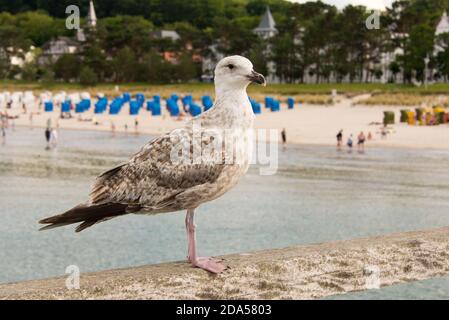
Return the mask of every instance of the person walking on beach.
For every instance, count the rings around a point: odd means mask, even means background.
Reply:
[[[353,143],[353,136],[351,133],[349,137],[348,136],[347,145],[350,152],[352,151]]]
[[[337,148],[340,149],[342,145],[343,135],[343,130],[341,129],[337,134],[336,136],[337,140]]]
[[[45,149],[48,150],[50,149],[50,145],[51,133],[51,128],[48,126],[47,125],[45,132],[45,136],[46,142],[47,144]]]
[[[135,134],[138,134],[138,127],[139,123],[137,118],[136,117],[134,124]]]
[[[0,122],[1,132],[2,140],[2,144],[5,144],[6,142],[6,124],[5,117],[4,115],[0,113]]]
[[[282,143],[285,149],[286,140],[287,142],[286,134],[286,130],[284,127],[281,132]]]
[[[50,144],[51,148],[55,148],[57,146],[58,138],[58,134],[56,128],[52,128],[50,134]]]
[[[386,139],[387,137],[387,127],[385,124],[381,129],[381,137],[382,139]]]
[[[366,139],[365,135],[363,131],[361,131],[358,136],[358,144],[357,142],[358,149],[359,151],[363,151],[364,149],[364,144]]]
[[[5,144],[6,142],[6,130],[4,126],[2,124],[1,127],[1,132],[2,140],[2,144]]]

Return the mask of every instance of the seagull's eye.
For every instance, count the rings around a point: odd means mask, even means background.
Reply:
[[[232,70],[233,69],[236,67],[232,64],[228,64],[227,67]]]

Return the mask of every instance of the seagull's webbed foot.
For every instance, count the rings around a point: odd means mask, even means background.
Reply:
[[[186,226],[188,243],[188,253],[187,258],[191,263],[193,267],[201,268],[202,269],[215,274],[218,274],[222,272],[227,269],[227,266],[225,265],[219,260],[208,257],[198,257],[197,255],[196,246],[195,225],[193,221],[194,217],[194,211],[188,209],[185,222]]]
[[[215,274],[218,274],[222,272],[227,269],[227,266],[222,263],[218,260],[208,257],[198,257],[193,261],[191,261],[193,267],[197,267]]]

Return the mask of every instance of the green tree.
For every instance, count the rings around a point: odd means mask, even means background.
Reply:
[[[430,27],[426,25],[419,25],[412,28],[411,32],[405,47],[405,53],[403,57],[402,64],[403,69],[405,70],[406,78],[410,82],[414,75],[418,80],[423,81],[424,79],[424,72],[425,66],[424,59],[428,56],[432,56],[434,44],[434,30]]]
[[[189,81],[198,77],[197,67],[193,61],[191,56],[189,54],[185,53],[180,56],[179,60],[179,64],[177,65],[176,66],[175,71],[176,69],[175,76],[178,81]]]
[[[80,74],[80,83],[85,86],[95,86],[98,82],[98,78],[96,74],[90,67],[86,66],[84,66],[81,71]]]
[[[119,50],[113,60],[112,63],[114,73],[114,77],[116,82],[128,82],[133,81],[136,77],[137,69],[137,62],[136,57],[133,51],[128,47]]]
[[[100,34],[103,47],[108,54],[113,55],[118,51],[127,46],[135,55],[140,56],[151,48],[151,32],[153,29],[153,25],[150,21],[146,20],[142,17],[124,16],[117,16],[113,17],[110,17],[100,20],[98,28],[103,31]]]
[[[57,60],[53,66],[53,69],[56,79],[62,79],[67,82],[71,80],[77,79],[80,73],[80,67],[79,69],[80,61],[79,57],[73,54],[64,54]]]
[[[44,43],[48,41],[52,38],[63,34],[67,32],[63,24],[53,18],[42,12],[24,12],[16,16],[16,22],[17,28],[19,28],[27,39],[31,40],[34,46],[41,47]]]
[[[2,69],[2,73],[4,77],[12,77],[14,72],[16,72],[11,64],[11,57],[24,58],[26,52],[29,50],[31,43],[24,35],[23,31],[21,29],[16,27],[16,17],[8,13],[0,13],[0,58],[2,61],[1,65]]]

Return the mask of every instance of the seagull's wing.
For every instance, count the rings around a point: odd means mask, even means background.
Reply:
[[[175,162],[170,158],[175,147],[181,145],[189,145],[193,143],[207,143],[207,141],[197,141],[192,138],[192,130],[185,127],[152,140],[146,145],[126,163],[105,172],[96,179],[92,188],[88,203],[79,205],[64,213],[40,220],[39,222],[46,225],[41,230],[53,228],[75,223],[81,223],[76,229],[76,233],[95,224],[118,216],[141,211],[152,213],[175,211],[190,207],[198,203],[202,196],[198,189],[202,186],[213,186],[215,181],[220,177],[226,165],[222,163],[195,163]],[[187,148],[191,153],[191,147]]]
[[[170,133],[159,137],[151,141],[146,145],[126,163],[104,173],[97,178],[91,191],[90,200],[91,204],[116,203],[128,204],[129,206],[142,207],[156,211],[168,211],[184,209],[176,201],[177,196],[188,190],[207,183],[214,183],[220,175],[225,165],[221,163],[193,163],[189,161],[172,161],[173,153],[180,146],[187,146],[187,150],[191,153],[193,148],[192,143],[198,143],[192,137],[192,130],[186,128],[174,130]]]

